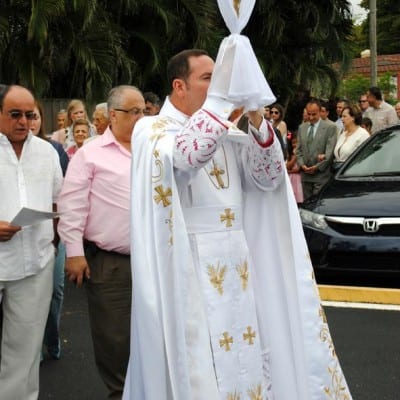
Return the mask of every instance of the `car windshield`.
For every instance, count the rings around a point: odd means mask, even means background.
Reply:
[[[400,130],[396,130],[392,131],[387,131],[377,134],[361,149],[340,174],[341,177],[362,177],[385,176],[400,176]]]

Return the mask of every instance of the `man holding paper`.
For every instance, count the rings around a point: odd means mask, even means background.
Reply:
[[[172,90],[158,116],[141,119],[135,127],[133,135],[132,184],[136,185],[132,197],[132,237],[133,296],[131,353],[123,400],[166,400],[289,400],[352,399],[337,359],[321,305],[290,182],[285,172],[283,156],[271,126],[256,110],[275,99],[260,69],[248,39],[239,34],[250,16],[255,1],[221,1],[219,5],[231,33],[222,43],[215,63],[201,50],[184,50],[169,61],[167,73]],[[232,109],[243,105],[248,112],[250,123],[248,133],[240,132],[227,121]]]
[[[53,244],[54,234],[51,214],[62,183],[62,173],[57,153],[49,143],[32,135],[29,129],[30,121],[35,118],[33,96],[26,88],[15,85],[10,86],[0,85],[0,192],[2,196],[0,206],[0,299],[3,312],[0,376],[0,399],[5,400],[19,399],[30,400],[37,400],[39,391],[39,368],[41,348],[51,297],[53,284],[54,248]],[[10,223],[20,210],[25,208],[49,213],[50,219],[28,225],[21,219],[23,226],[15,226]]]

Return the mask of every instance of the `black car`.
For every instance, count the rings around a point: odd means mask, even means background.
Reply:
[[[339,278],[348,275],[361,278],[367,276],[384,277],[392,277],[391,286],[398,287],[400,272],[400,124],[379,132],[372,136],[355,151],[338,171],[329,183],[323,187],[320,193],[304,202],[300,209],[301,218],[313,265],[317,276],[327,276]]]

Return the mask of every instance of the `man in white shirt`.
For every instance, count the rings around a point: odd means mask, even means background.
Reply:
[[[0,205],[0,300],[2,297],[3,320],[1,345],[0,384],[0,396],[2,400],[22,399],[27,400],[37,400],[39,391],[39,373],[40,353],[53,287],[54,247],[52,243],[54,239],[53,222],[49,220],[32,225],[22,227],[13,225],[11,221],[21,208],[26,207],[42,211],[51,212],[62,183],[62,173],[57,153],[51,144],[32,135],[29,129],[30,120],[35,117],[33,95],[23,87],[15,85],[10,86],[0,85],[0,191],[2,198]]]
[[[373,134],[387,127],[394,125],[398,123],[398,118],[395,109],[389,104],[384,101],[381,90],[377,87],[371,87],[367,92],[367,96],[368,102],[370,106],[365,112],[363,116],[371,119],[372,123],[372,134]]]

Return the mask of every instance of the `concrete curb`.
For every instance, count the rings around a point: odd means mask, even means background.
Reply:
[[[327,285],[318,285],[321,300],[326,301],[354,302],[359,303],[368,303],[383,304],[400,305],[400,290],[398,289],[375,288],[365,287],[339,286]]]

